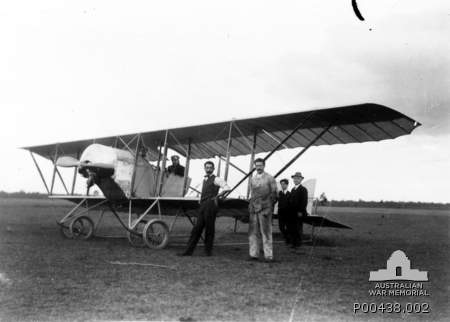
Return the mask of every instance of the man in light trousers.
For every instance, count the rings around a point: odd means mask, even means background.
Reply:
[[[262,243],[262,248],[265,261],[269,262],[273,262],[272,229],[272,219],[273,207],[277,199],[277,185],[275,179],[270,175],[264,171],[265,165],[264,159],[258,159],[253,162],[257,173],[250,179],[251,196],[249,204],[249,256],[250,254],[249,260],[258,260]]]

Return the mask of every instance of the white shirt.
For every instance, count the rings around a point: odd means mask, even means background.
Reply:
[[[302,184],[297,184],[299,185],[296,185],[293,187],[291,191],[294,190],[298,189],[301,185]]]

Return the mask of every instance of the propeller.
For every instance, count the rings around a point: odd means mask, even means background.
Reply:
[[[114,169],[114,165],[112,164],[97,162],[84,161],[80,161],[73,157],[69,156],[62,156],[57,159],[56,164],[57,166],[64,167],[77,167],[79,166],[87,168],[95,168],[110,169]]]
[[[62,156],[58,158],[56,162],[56,165],[62,167],[76,167],[80,165],[80,161],[73,157],[69,156]]]

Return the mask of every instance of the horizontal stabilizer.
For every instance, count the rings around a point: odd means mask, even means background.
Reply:
[[[317,227],[328,227],[335,228],[348,229],[352,229],[351,227],[332,221],[324,217],[318,216],[307,216],[303,218],[303,222],[311,225]]]

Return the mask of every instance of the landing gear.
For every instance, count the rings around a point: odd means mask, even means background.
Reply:
[[[130,244],[135,247],[147,247],[151,249],[163,249],[169,244],[169,234],[172,229],[179,212],[178,210],[174,220],[169,227],[162,218],[161,211],[159,204],[159,198],[157,198],[141,214],[142,208],[132,209],[132,200],[129,201],[128,210],[128,222],[125,222],[120,216],[118,210],[123,210],[123,204],[116,205],[109,203],[107,199],[102,200],[90,206],[85,198],[79,203],[62,219],[58,223],[63,236],[70,239],[82,240],[86,240],[93,236],[99,225],[105,211],[97,208],[103,204],[106,204],[113,215],[125,230],[127,238]],[[100,217],[95,223],[90,212],[93,210],[102,210]],[[149,216],[156,213],[151,211],[157,206],[157,214],[161,218],[150,220]],[[86,209],[79,211],[77,210],[84,205]],[[138,217],[132,220],[132,216],[138,214]]]
[[[129,231],[127,231],[127,237],[130,244],[134,247],[141,248],[146,246],[146,244],[143,238],[143,232],[147,222],[146,220],[141,220],[141,221],[137,223],[133,230],[133,232]]]
[[[65,238],[72,239],[72,236],[69,226],[68,226],[64,224],[60,224],[60,231],[61,233]]]
[[[90,238],[93,235],[94,231],[94,224],[91,218],[90,218],[86,216],[80,216],[72,221],[70,224],[69,228],[71,235],[73,239],[86,240]]]
[[[143,232],[143,238],[145,243],[149,248],[154,249],[161,249],[165,247],[169,241],[169,229],[167,225],[163,220],[155,219],[148,222],[145,226]]]

